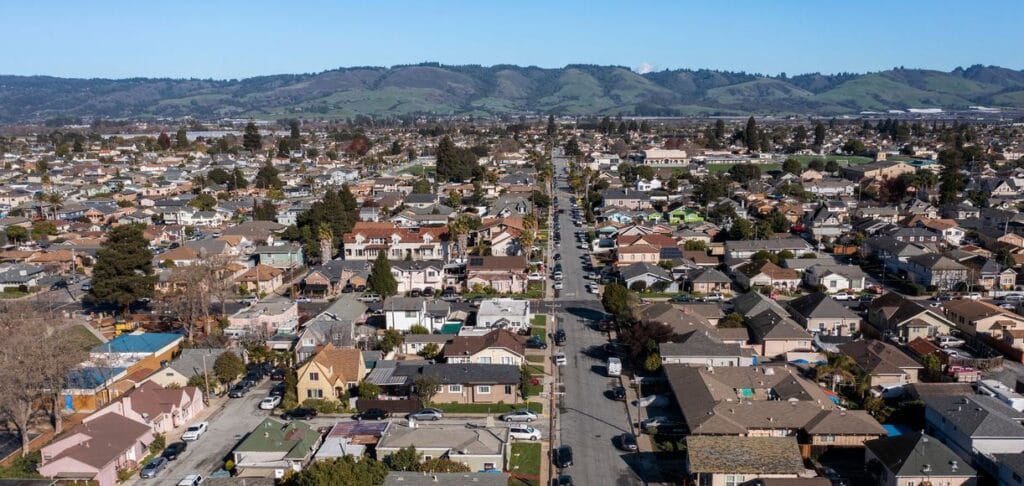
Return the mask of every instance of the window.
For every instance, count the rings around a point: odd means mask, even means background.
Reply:
[[[415,311],[405,311],[404,316],[406,318],[416,318],[419,312]]]
[[[505,388],[504,392],[507,396],[508,395],[513,393],[513,387],[510,385],[505,385],[504,389]]]
[[[738,486],[745,481],[745,475],[725,475],[725,486]]]
[[[460,384],[454,384],[452,385],[448,385],[448,392],[451,393],[462,393],[462,385]]]
[[[307,389],[307,398],[312,399],[322,399],[323,397],[323,391],[320,389]]]
[[[484,463],[483,468],[485,470],[494,470],[495,468],[495,463]]]
[[[502,357],[501,362],[503,364],[510,365],[514,365],[514,359],[511,357]]]
[[[480,357],[479,359],[481,364],[491,364],[492,360],[492,358],[490,357]]]
[[[312,381],[318,381],[319,379],[319,373],[317,372],[310,372],[309,375],[309,380]]]
[[[821,442],[824,443],[834,443],[835,441],[835,436],[833,435],[822,435],[821,438]]]
[[[490,394],[491,392],[491,386],[487,385],[481,385],[476,387],[476,392],[479,394]]]
[[[433,457],[429,455],[424,455],[423,457],[423,461],[429,461],[433,459]]]

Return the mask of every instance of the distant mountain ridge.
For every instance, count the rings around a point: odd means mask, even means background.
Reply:
[[[921,69],[900,69],[862,74],[805,74],[789,77],[774,77],[738,72],[681,69],[639,74],[623,66],[571,65],[561,68],[507,66],[451,66],[427,63],[389,67],[349,67],[312,74],[286,74],[231,80],[173,79],[164,78],[82,79],[41,76],[0,76],[0,123],[24,122],[64,116],[117,118],[194,116],[204,118],[235,117],[275,118],[293,116],[332,118],[362,114],[379,116],[420,114],[489,116],[526,114],[683,116],[698,115],[801,114],[831,115],[913,108],[963,109],[976,105],[1024,109],[1024,71],[978,65],[946,72]]]

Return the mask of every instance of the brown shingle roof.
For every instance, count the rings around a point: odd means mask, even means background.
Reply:
[[[327,381],[332,383],[357,381],[362,378],[359,371],[359,365],[363,358],[360,350],[353,348],[340,348],[328,343],[310,360],[330,370],[331,376],[325,377]]]
[[[503,329],[497,329],[480,336],[458,336],[453,338],[449,343],[445,345],[444,351],[445,357],[464,356],[472,355],[489,348],[504,348],[517,354],[521,355],[525,355],[525,348],[519,337],[510,331]]]

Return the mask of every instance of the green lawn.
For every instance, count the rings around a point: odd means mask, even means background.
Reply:
[[[423,176],[425,174],[432,174],[436,172],[436,167],[428,167],[421,165],[414,165],[399,171],[399,174],[406,174]]]
[[[839,155],[816,156],[804,155],[788,156],[799,160],[805,168],[811,160],[820,159],[825,161],[834,160],[838,162],[840,166],[857,165],[871,163],[873,159],[867,157]],[[725,164],[708,164],[707,167],[710,174],[718,174],[726,172],[735,164],[723,163]],[[762,173],[781,169],[781,162],[779,163],[757,164]]]
[[[509,470],[511,474],[520,474],[534,476],[540,475],[542,449],[540,443],[532,442],[517,442],[512,444],[511,449],[511,456],[509,460]],[[535,480],[514,478],[510,480],[509,485],[527,485],[540,486],[540,480]]]
[[[547,355],[537,354],[532,354],[526,356],[527,361],[533,363],[544,363],[547,359]]]
[[[546,325],[546,314],[535,314],[531,319],[531,326],[535,328],[538,327],[544,328]]]
[[[531,327],[531,336],[537,336],[541,338],[541,340],[545,340],[547,335],[545,327]]]
[[[528,402],[528,405],[520,404],[479,404],[441,403],[431,403],[430,406],[436,408],[446,413],[504,413],[526,408],[536,413],[541,413],[543,409],[542,404],[535,402]]]

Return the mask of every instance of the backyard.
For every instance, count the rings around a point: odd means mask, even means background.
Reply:
[[[509,461],[509,470],[512,475],[509,481],[509,486],[540,486],[541,448],[541,444],[537,442],[517,442],[512,444],[511,449],[511,457]]]

